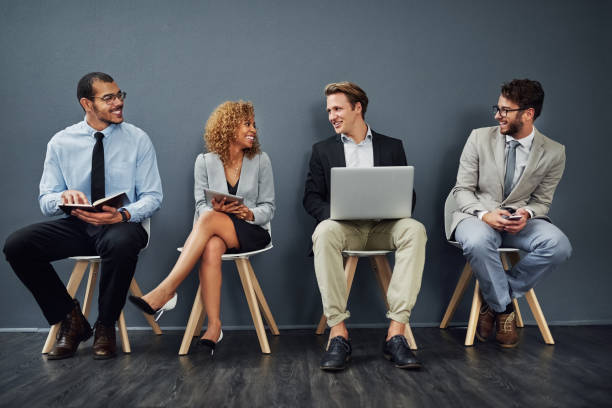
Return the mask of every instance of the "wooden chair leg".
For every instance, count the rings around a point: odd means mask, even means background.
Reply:
[[[76,262],[67,285],[67,291],[70,296],[74,298],[77,290],[82,280],[84,274],[88,266],[89,262],[84,260]],[[55,343],[57,334],[59,330],[61,323],[57,323],[51,327],[48,335],[42,350],[42,353],[45,354],[49,353],[52,349]]]
[[[383,299],[385,303],[387,309],[389,309],[389,305],[387,299],[387,294],[390,281],[390,275],[391,273],[387,258],[383,255],[369,257],[370,261],[373,271],[382,293]]]
[[[270,354],[271,352],[260,311],[258,305],[256,296],[253,287],[253,285],[248,266],[249,259],[240,258],[235,260],[236,265],[239,273],[240,278],[251,314],[261,349],[263,354]]]
[[[533,315],[537,323],[545,343],[550,345],[554,345],[554,340],[550,331],[547,323],[538,301],[533,289],[530,289],[526,294],[525,292],[525,297],[529,305]]]
[[[207,316],[204,307],[203,308],[196,326],[195,325],[194,330],[192,334],[192,337],[199,337],[201,332],[203,328],[204,322],[205,321]]]
[[[502,263],[503,268],[505,271],[509,271],[511,269],[512,265],[512,264],[509,259],[512,255],[513,254],[508,254],[504,252],[500,252],[499,255],[500,255],[500,259]]]
[[[198,289],[192,308],[190,315],[181,344],[178,355],[185,355],[188,353],[192,340],[195,326],[199,323],[201,316],[203,312],[203,305],[201,299],[200,287]]]
[[[500,256],[504,270],[509,271],[516,263],[520,261],[520,256],[518,252],[512,252],[510,253],[500,253]],[[516,326],[520,328],[524,328],[524,322],[522,316],[517,299],[511,299],[514,307],[516,318]]]
[[[387,258],[384,254],[370,257],[370,261],[376,278],[382,293],[388,311],[389,305],[387,299],[387,294],[392,274],[392,272]],[[406,323],[404,334],[411,350],[418,350],[417,345],[409,323]]]
[[[452,296],[441,323],[439,327],[443,329],[448,327],[448,326],[469,283],[472,273],[471,265],[467,261]]]
[[[345,259],[345,263],[344,267],[345,275],[347,279],[347,302],[349,296],[357,265],[358,261],[358,257],[354,256],[350,256]],[[320,320],[320,321],[315,332],[318,335],[323,334],[326,328],[327,318],[323,313]]]
[[[514,307],[516,318],[516,326],[520,328],[524,328],[524,323],[517,299],[515,297],[512,301]]]
[[[127,354],[131,353],[131,349],[127,332],[127,329],[123,311],[121,311],[117,324],[119,329],[123,352]]]
[[[276,336],[280,335],[277,325],[274,319],[268,304],[262,291],[253,269],[250,260],[247,264],[250,275],[255,293],[259,306],[268,325],[272,334]]]
[[[142,313],[155,334],[160,335],[162,334],[162,331],[152,315],[146,313]],[[142,297],[143,294],[137,283],[135,279],[132,279],[130,286],[130,291],[132,295],[138,297]]]
[[[417,345],[413,334],[409,323],[407,323],[405,327],[405,331],[404,335],[406,339],[411,350],[418,350]]]
[[[95,290],[98,274],[100,265],[99,262],[89,262],[89,272],[85,295],[83,302],[82,309],[82,314],[88,319],[91,308],[91,304],[93,299],[93,295]]]
[[[479,311],[481,307],[482,301],[479,289],[479,283],[476,279],[473,298],[472,305],[470,312],[469,320],[468,325],[464,346],[473,346],[474,342],[475,335],[478,317]]]
[[[315,333],[318,335],[323,334],[325,331],[327,324],[327,319],[325,315],[323,313],[322,315],[316,329]]]

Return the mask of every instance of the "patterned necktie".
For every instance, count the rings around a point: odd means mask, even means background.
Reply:
[[[504,200],[507,198],[511,191],[512,187],[512,183],[514,178],[516,162],[516,149],[520,143],[516,140],[512,140],[508,142],[509,144],[509,148],[507,153],[506,162],[506,169],[504,183]]]
[[[104,149],[102,140],[105,135],[101,132],[96,132],[95,134],[96,142],[93,149],[92,156],[91,181],[91,197],[92,203],[100,199],[105,197],[105,185],[104,162]]]

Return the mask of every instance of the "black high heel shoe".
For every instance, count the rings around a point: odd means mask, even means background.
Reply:
[[[130,295],[129,300],[143,312],[154,316],[156,322],[166,310],[167,311],[174,309],[177,303],[177,293],[175,292],[174,296],[160,308],[156,310],[152,309],[150,305],[145,301],[141,298]]]
[[[220,343],[223,338],[223,332],[221,329],[220,335],[216,343],[211,340],[207,339],[201,339],[198,341],[198,345],[201,346],[210,348],[210,352],[211,356],[215,354],[214,353],[216,347],[218,343]]]

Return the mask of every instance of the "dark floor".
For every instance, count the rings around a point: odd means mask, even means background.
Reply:
[[[557,344],[549,347],[543,343],[536,327],[521,329],[521,345],[515,349],[500,349],[492,342],[467,348],[462,345],[465,329],[414,328],[414,333],[419,347],[418,356],[426,366],[418,372],[395,369],[381,354],[382,329],[352,329],[353,360],[346,371],[338,373],[323,372],[317,367],[327,336],[315,336],[312,330],[281,331],[281,336],[271,338],[272,355],[261,355],[254,331],[227,331],[213,359],[193,346],[189,356],[177,357],[182,333],[168,332],[161,336],[141,331],[129,332],[132,354],[105,361],[94,361],[91,356],[91,340],[81,347],[74,358],[49,362],[40,352],[47,333],[0,333],[0,406],[16,407],[63,406],[87,407],[104,406],[152,406],[261,407],[265,406],[366,407],[587,407],[612,406],[612,326],[556,327],[550,328]]]

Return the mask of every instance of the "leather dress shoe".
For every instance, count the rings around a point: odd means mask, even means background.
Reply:
[[[108,359],[116,356],[116,345],[115,326],[105,326],[98,320],[95,325],[94,343],[93,346],[94,359]]]
[[[405,337],[402,334],[394,336],[383,344],[383,353],[384,357],[394,363],[396,367],[406,369],[418,369],[422,367],[422,365],[418,360],[410,348]]]
[[[498,314],[496,317],[497,330],[496,333],[496,339],[499,345],[504,348],[512,348],[517,346],[519,342],[519,337],[516,328],[515,312],[512,312],[508,314]]]
[[[69,312],[61,323],[60,329],[57,335],[57,340],[53,350],[48,353],[47,359],[52,360],[62,359],[72,357],[77,351],[79,343],[90,338],[92,334],[92,330],[90,325],[82,313],[80,307],[79,302],[73,298],[74,305],[73,309]]]
[[[484,302],[480,309],[477,324],[476,332],[476,336],[480,342],[486,342],[493,332],[495,324],[495,314],[491,308]]]
[[[346,367],[346,363],[350,360],[352,349],[350,341],[340,336],[338,336],[331,339],[330,343],[321,360],[320,367],[322,370],[333,371],[337,371],[342,370]]]

